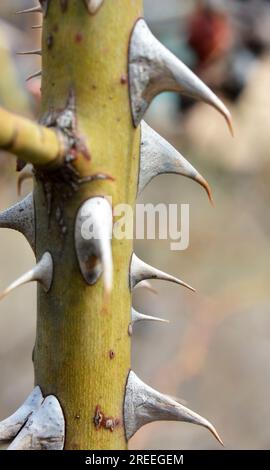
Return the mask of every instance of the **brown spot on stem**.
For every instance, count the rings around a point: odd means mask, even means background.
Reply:
[[[109,353],[109,357],[112,361],[115,357],[115,352],[112,350],[110,350]]]
[[[60,0],[60,4],[62,12],[65,12],[67,10],[68,6],[68,0]]]
[[[121,75],[120,82],[121,84],[125,85],[127,82],[127,76],[128,75],[125,74]]]
[[[78,44],[82,42],[83,38],[83,37],[82,33],[78,32],[77,32],[75,36],[75,42]]]
[[[52,49],[54,42],[54,38],[52,34],[49,34],[47,38],[47,47],[50,51]]]
[[[101,427],[102,428],[109,430],[112,432],[114,431],[116,427],[120,425],[120,420],[117,418],[110,417],[106,417],[104,413],[101,411],[101,407],[97,404],[95,411],[94,419],[93,419],[95,427],[98,431]]]

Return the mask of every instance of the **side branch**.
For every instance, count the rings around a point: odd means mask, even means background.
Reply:
[[[61,133],[52,128],[47,128],[37,124],[28,119],[12,113],[0,107],[0,149],[5,150],[15,155],[21,159],[36,166],[56,166],[61,164],[65,154],[65,144],[64,137]]]

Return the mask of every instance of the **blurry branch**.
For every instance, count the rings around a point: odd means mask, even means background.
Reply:
[[[37,124],[26,118],[13,114],[0,107],[0,149],[7,151],[15,155],[21,159],[34,165],[41,166],[53,166],[61,163],[63,159],[65,152],[64,138],[60,132],[56,132],[54,129],[45,127]]]
[[[18,75],[15,64],[13,60],[10,44],[11,38],[7,33],[7,29],[3,28],[4,21],[0,21],[1,28],[0,33],[0,63],[1,67],[0,82],[0,103],[6,108],[13,111],[25,113],[29,113],[29,104],[26,92],[21,87],[18,79]]]

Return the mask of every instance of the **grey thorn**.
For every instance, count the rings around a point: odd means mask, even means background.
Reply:
[[[156,289],[154,289],[150,282],[146,280],[142,281],[138,284],[135,286],[134,290],[136,290],[140,288],[143,288],[148,290],[154,294],[156,294],[158,293]]]
[[[37,386],[28,397],[25,401],[15,413],[1,422],[0,423],[0,440],[9,440],[16,436],[22,427],[26,422],[29,416],[39,408],[43,401],[43,397],[40,388]]]
[[[46,397],[41,405],[29,418],[27,422],[8,448],[8,450],[62,450],[64,446],[65,432],[65,422],[63,412],[59,403],[56,397],[51,395]]]
[[[26,81],[30,81],[32,79],[37,78],[42,76],[42,70],[39,71],[34,73],[26,78]]]
[[[84,2],[89,13],[92,15],[96,14],[99,9],[102,5],[104,0],[84,0]]]
[[[103,272],[105,296],[109,295],[112,287],[113,277],[113,267],[111,243],[113,218],[112,217],[112,207],[105,197],[92,197],[85,202],[80,209],[77,216],[75,226],[75,244],[77,256],[82,276],[89,285],[95,284]]]
[[[143,314],[132,308],[131,313],[131,324],[130,322],[129,327],[128,331],[130,336],[132,335],[133,329],[134,324],[138,322],[145,321],[152,321],[156,322],[169,323],[169,321],[168,320],[157,317],[152,316]]]
[[[15,230],[21,232],[25,237],[28,241],[33,250],[35,250],[35,214],[33,194],[31,193],[22,200],[16,204],[0,213],[0,228],[7,228]]]
[[[169,321],[168,320],[153,316],[143,314],[132,308],[132,322],[133,324],[137,322],[144,321],[154,321],[158,322],[169,323]]]
[[[164,91],[176,91],[193,98],[201,100],[209,104],[218,110],[225,118],[232,133],[232,125],[231,116],[228,110],[222,102],[195,74],[155,38],[151,32],[143,19],[139,19],[136,24],[132,33],[130,45],[129,66],[129,75],[131,102],[133,119],[135,127],[138,126],[153,98],[160,93]]]
[[[16,14],[20,14],[35,13],[43,13],[42,7],[41,6],[37,6],[35,7],[34,7],[16,12]]]
[[[17,191],[19,196],[21,194],[21,190],[22,184],[25,180],[30,179],[32,179],[34,176],[34,169],[32,164],[27,164],[20,172],[18,176],[17,185]]]
[[[43,287],[46,294],[50,289],[52,283],[53,275],[53,262],[51,254],[49,252],[45,252],[41,259],[36,265],[36,266],[20,277],[4,290],[0,296],[0,301],[16,288],[28,283],[33,282],[39,282]]]
[[[196,424],[207,428],[223,446],[222,440],[213,425],[207,420],[170,397],[162,394],[147,385],[139,379],[133,371],[130,371],[126,387],[124,410],[124,421],[126,436],[128,440],[143,426],[149,423],[157,421],[181,421]]]
[[[155,177],[161,174],[167,174],[172,173],[185,176],[199,183],[206,191],[210,201],[212,203],[212,198],[210,186],[207,182],[193,166],[170,144],[142,120],[141,127],[141,141],[140,166],[138,190],[138,194],[140,194],[150,181]]]
[[[169,281],[188,288],[193,291],[196,290],[181,280],[177,278],[159,270],[144,262],[140,259],[133,253],[132,255],[130,267],[130,286],[131,292],[139,282],[149,279],[153,279]]]
[[[40,49],[36,49],[38,50],[24,51],[17,52],[17,55],[37,55],[41,56],[42,54],[42,50]]]

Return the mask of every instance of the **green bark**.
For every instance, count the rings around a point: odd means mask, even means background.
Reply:
[[[66,423],[65,449],[125,449],[127,445],[123,425],[123,406],[126,381],[130,367],[130,341],[128,330],[130,319],[131,299],[128,282],[129,263],[132,251],[132,240],[113,240],[114,284],[108,303],[104,304],[102,277],[94,286],[87,285],[80,272],[74,246],[74,226],[76,215],[82,203],[90,197],[100,195],[112,195],[113,205],[120,203],[134,204],[137,189],[140,131],[134,128],[131,117],[127,77],[129,38],[135,22],[142,13],[142,1],[106,0],[95,15],[89,15],[83,1],[70,0],[65,11],[61,9],[60,2],[51,2],[43,27],[42,82],[42,119],[48,123],[48,114],[61,113],[69,101],[72,105],[75,119],[71,134],[76,141],[71,153],[77,158],[72,164],[82,177],[103,173],[109,175],[109,179],[79,184],[77,191],[71,191],[70,183],[54,178],[57,173],[39,172],[35,189],[36,227],[36,242],[37,260],[46,250],[51,253],[54,263],[53,283],[48,295],[39,287],[38,294],[37,333],[34,354],[35,380],[45,395],[54,394],[60,402],[64,412]],[[99,427],[94,420],[97,411],[112,419],[115,426],[113,431],[103,426],[104,419]],[[51,208],[48,201],[51,195],[52,199]],[[45,191],[49,184],[51,192]]]

